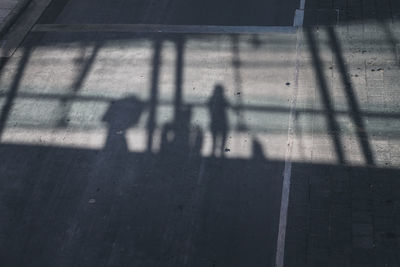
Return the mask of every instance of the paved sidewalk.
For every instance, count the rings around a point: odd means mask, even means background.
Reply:
[[[293,158],[297,161],[293,164],[285,256],[285,266],[400,266],[400,227],[400,185],[399,181],[400,153],[399,96],[400,72],[399,55],[400,25],[398,21],[399,7],[398,1],[381,1],[379,6],[372,1],[320,1],[308,0],[306,4],[306,24],[319,27],[303,29],[299,76],[299,86],[297,110],[313,110],[310,114],[298,113],[296,121],[296,135]],[[339,9],[339,21],[322,21],[323,17],[316,14]],[[300,162],[312,162],[312,169]],[[336,26],[321,26],[322,23]],[[310,19],[307,15],[316,15]]]
[[[31,0],[1,0],[0,3],[0,38],[3,42],[1,46],[4,50],[4,39],[8,39],[10,37],[6,37],[7,33],[12,32],[19,31],[15,29],[11,30],[15,25],[19,24],[18,19],[22,13],[28,6],[31,2]],[[23,21],[22,24],[26,24],[26,21]],[[26,34],[22,34],[22,38]],[[0,52],[4,55],[4,51]],[[17,47],[19,43],[15,45]]]
[[[326,0],[306,0],[306,4],[305,8],[306,12],[305,20],[305,24],[326,24],[329,19],[331,23],[338,18],[341,24],[350,23],[354,21],[362,22],[361,21],[366,22],[372,20],[394,20],[400,18],[400,2],[395,0],[384,0],[380,1],[370,0]]]
[[[0,23],[3,23],[5,19],[11,12],[16,6],[20,0],[1,0],[0,3]]]

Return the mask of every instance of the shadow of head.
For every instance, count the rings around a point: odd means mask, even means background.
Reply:
[[[109,128],[115,131],[123,131],[138,124],[139,121],[144,108],[144,103],[134,96],[130,96],[125,98],[112,102],[102,119],[102,120],[108,124]]]
[[[224,89],[223,85],[219,84],[216,84],[214,88],[214,96],[222,98],[224,95]]]

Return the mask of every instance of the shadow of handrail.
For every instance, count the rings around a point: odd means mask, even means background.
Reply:
[[[356,126],[355,130],[362,150],[363,154],[365,160],[368,165],[374,165],[375,163],[373,153],[369,141],[366,128],[361,115],[360,114],[360,108],[351,80],[348,75],[348,70],[345,64],[343,57],[343,53],[342,49],[335,32],[332,27],[327,27],[327,31],[329,38],[330,42],[329,43],[334,55],[339,68],[339,71],[343,88],[347,97],[346,98],[348,106],[351,111],[350,116]]]
[[[22,80],[25,69],[29,61],[32,50],[32,47],[28,46],[24,50],[21,58],[18,64],[18,67],[15,74],[11,84],[10,88],[7,93],[5,103],[4,103],[0,112],[0,140],[5,128],[9,115],[18,91],[21,80]],[[5,58],[1,65],[0,72],[8,61]]]
[[[339,133],[340,128],[338,124],[334,115],[334,108],[331,99],[328,87],[323,71],[323,64],[319,54],[320,52],[314,36],[313,28],[309,27],[305,28],[306,37],[307,36],[313,63],[317,78],[318,82],[318,89],[319,89],[323,104],[326,110],[326,114],[329,131],[332,136],[334,146],[338,162],[341,164],[345,164],[345,157],[342,146],[342,142]]]

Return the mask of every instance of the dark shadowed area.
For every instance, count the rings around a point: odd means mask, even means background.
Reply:
[[[54,0],[40,21],[40,23],[72,23],[76,24],[95,23],[115,23],[126,24],[131,23],[154,24],[204,25],[259,26],[292,26],[294,13],[299,4],[299,0],[288,0],[284,1],[274,0],[202,0],[114,0],[105,0],[101,1],[91,0],[82,1],[76,0]],[[90,9],[90,14],[86,11]]]

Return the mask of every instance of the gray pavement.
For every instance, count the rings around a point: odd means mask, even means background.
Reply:
[[[94,7],[92,1],[56,0],[50,4],[13,56],[2,62],[0,74],[0,214],[0,257],[2,266],[332,266],[399,266],[400,170],[399,44],[400,26],[394,1],[387,1],[385,15],[353,16],[359,8],[364,11],[370,3],[366,1],[359,5],[342,5],[335,1],[306,1],[305,22],[307,27],[290,27],[297,4],[290,1],[279,4],[269,2],[268,16],[241,16],[261,7],[256,1],[244,5],[204,2],[204,12],[210,10],[209,16],[195,16],[199,1],[185,7],[184,1],[102,1],[88,13],[88,7]],[[224,32],[223,26],[218,34],[206,34],[200,31],[179,34],[146,32],[146,27],[132,28],[129,23],[139,23],[274,26],[288,26],[285,30],[266,27],[264,32],[243,33],[243,27],[235,33]],[[96,23],[123,23],[124,32],[110,31],[119,25],[105,28]],[[330,16],[338,12],[347,16]],[[225,6],[227,13],[218,12]]]
[[[16,6],[19,1],[17,0],[3,0],[1,1],[0,2],[0,23],[2,23],[5,19],[11,12]]]
[[[397,2],[384,1],[378,5],[370,1],[357,2],[350,5],[337,1],[307,1],[305,23],[337,25],[332,27],[305,28],[299,78],[299,88],[298,109],[322,109],[320,114],[313,113],[300,115],[297,120],[298,128],[296,136],[294,157],[297,154],[313,163],[313,169],[305,169],[303,164],[295,164],[292,170],[292,179],[286,245],[286,266],[399,266],[399,183],[399,140],[400,126],[398,122],[399,102],[399,56],[398,51],[400,28],[397,18],[399,10]],[[327,10],[337,9],[339,13],[338,21],[310,18],[306,15],[317,14],[317,9],[323,9],[322,14],[326,14]],[[327,166],[324,162],[337,162]]]
[[[265,26],[291,26],[293,23],[293,14],[299,4],[299,0],[288,0],[284,1],[274,0],[265,1],[255,0],[249,0],[245,2],[237,0],[151,0],[105,0],[101,1],[91,0],[82,1],[76,0],[53,0],[48,13],[43,16],[41,23],[72,23],[76,24],[97,23],[111,23],[126,24],[131,23],[154,24],[204,25]]]
[[[263,35],[165,35],[121,33],[33,33],[2,69],[3,107],[12,106],[9,110],[2,108],[7,118],[2,130],[1,171],[6,178],[2,180],[3,211],[10,220],[2,221],[2,259],[7,266],[32,265],[124,266],[130,264],[142,266],[269,265],[274,263],[280,207],[283,162],[289,113],[278,114],[265,112],[265,108],[277,106],[289,109],[290,88],[286,84],[292,75],[283,69],[293,69],[295,58],[296,34],[274,33]],[[224,91],[218,93],[217,85],[222,86]],[[271,64],[277,67],[264,71]],[[9,97],[14,89],[15,98]]]

